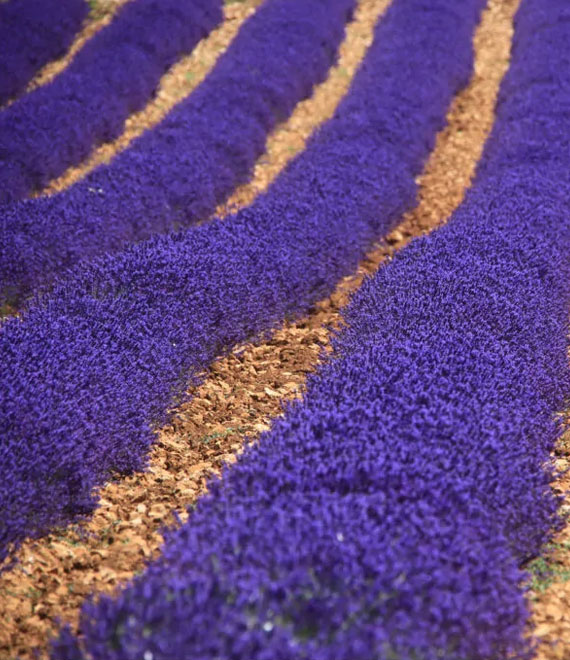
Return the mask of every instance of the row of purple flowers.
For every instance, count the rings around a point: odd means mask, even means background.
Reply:
[[[35,304],[21,318],[8,320],[0,330],[0,354],[4,369],[0,385],[0,473],[7,478],[0,487],[0,558],[6,555],[11,544],[67,521],[94,507],[93,487],[105,481],[112,470],[126,471],[141,468],[153,436],[150,426],[160,421],[174,398],[182,392],[189,369],[206,364],[232,327],[230,317],[212,337],[208,326],[221,311],[214,293],[240,257],[225,257],[224,235],[231,232],[232,220],[200,231],[187,247],[198,268],[193,274],[191,263],[184,264],[169,245],[180,245],[184,235],[155,242],[81,270]],[[250,18],[215,72],[187,106],[183,106],[137,148],[119,158],[122,165],[102,170],[97,176],[114,183],[116,211],[128,223],[143,223],[152,217],[153,174],[157,165],[174,194],[187,185],[188,204],[215,203],[214,196],[191,187],[206,174],[217,192],[244,178],[263,148],[267,131],[325,76],[343,36],[345,24],[355,0],[270,0]],[[105,185],[106,197],[100,213],[110,225],[123,219],[110,214],[111,186]],[[125,295],[128,279],[142,275],[140,294]],[[82,186],[67,198],[85,210]],[[44,242],[65,242],[66,235],[56,232],[42,236]],[[87,244],[97,238],[81,226],[77,234]],[[118,174],[139,178],[133,191]],[[209,165],[195,170],[191,164],[201,160]],[[247,308],[243,310],[241,325],[249,324]],[[167,258],[161,266],[152,262],[162,254]],[[127,277],[124,285],[114,277]],[[168,299],[175,303],[168,312]]]
[[[570,67],[559,66],[570,58],[570,25],[566,0],[524,0],[517,16],[512,64],[500,93],[496,123],[472,190],[447,225],[403,250],[356,294],[346,312],[347,329],[336,337],[334,355],[310,381],[303,401],[290,405],[285,415],[214,484],[183,526],[169,535],[161,556],[116,597],[85,604],[78,639],[65,630],[51,657],[63,660],[213,658],[345,660],[480,659],[529,658],[533,652],[524,631],[527,618],[520,564],[537,553],[557,522],[557,501],[550,488],[553,472],[549,456],[562,428],[555,418],[570,396],[570,377],[567,360],[570,295],[570,177],[568,173]],[[458,3],[443,1],[397,3],[392,14],[438,34],[428,15],[453,39],[445,11]]]
[[[0,105],[13,98],[21,92],[37,71],[51,60],[64,54],[88,12],[88,4],[83,0],[12,0],[0,4]]]
[[[309,0],[304,3],[269,0],[249,19],[204,82],[157,126],[144,134],[107,166],[99,167],[82,181],[54,196],[23,201],[0,211],[0,300],[20,303],[24,294],[48,282],[58,273],[82,260],[119,249],[127,244],[207,218],[237,185],[247,180],[257,159],[263,152],[268,132],[291,113],[296,103],[309,95],[314,85],[324,79],[335,57],[344,33],[344,25],[354,8],[355,0]]]
[[[0,114],[0,203],[8,203],[24,197],[88,156],[94,146],[118,137],[129,114],[143,107],[155,91],[162,75],[182,54],[190,52],[199,40],[222,20],[222,0],[132,0],[120,10],[110,25],[100,31],[84,46],[65,70],[51,82],[26,95]]]

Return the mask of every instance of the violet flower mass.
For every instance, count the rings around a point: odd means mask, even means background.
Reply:
[[[0,114],[0,203],[13,202],[40,188],[72,166],[86,158],[95,145],[118,138],[129,114],[141,109],[155,92],[161,76],[182,54],[190,52],[200,39],[222,20],[222,0],[131,0],[120,9],[110,24],[99,31],[86,43],[63,72],[51,81],[23,97]]]
[[[0,105],[13,98],[22,91],[37,71],[51,60],[63,55],[72,41],[88,11],[88,4],[83,0],[11,0],[0,4]]]
[[[567,356],[570,297],[570,183],[566,162],[570,129],[564,107],[569,89],[570,68],[557,66],[570,55],[570,24],[565,0],[524,0],[517,16],[512,64],[501,90],[495,126],[473,187],[447,225],[406,247],[360,289],[346,311],[347,328],[336,337],[333,355],[310,380],[303,400],[292,403],[283,417],[214,482],[184,525],[169,535],[159,558],[118,595],[84,603],[78,638],[65,629],[52,651],[53,660],[133,660],[146,654],[155,660],[200,659],[433,660],[499,660],[530,657],[520,563],[536,554],[556,522],[556,500],[550,487],[549,455],[561,430],[554,417],[570,396]],[[395,2],[394,16],[405,3]]]
[[[208,217],[235,188],[249,178],[257,158],[263,153],[267,136],[277,123],[287,118],[299,101],[309,96],[315,84],[323,80],[335,58],[344,33],[344,26],[354,7],[354,0],[268,0],[248,20],[202,84],[161,122],[136,140],[109,164],[97,168],[84,179],[59,194],[20,202],[0,210],[0,301],[20,302],[24,294],[49,282],[56,275],[80,261],[117,250],[129,243],[191,224]]]
[[[168,411],[184,394],[185,386],[215,358],[236,344],[273,327],[287,317],[300,314],[332,291],[341,277],[353,271],[369,246],[391,228],[400,214],[415,203],[416,177],[445,119],[446,110],[455,92],[467,82],[472,66],[471,38],[483,1],[470,0],[457,6],[450,0],[396,0],[378,24],[375,41],[336,115],[313,137],[307,148],[253,205],[234,216],[169,236],[158,237],[78,269],[17,318],[8,319],[0,330],[0,361],[5,369],[0,384],[0,558],[26,536],[35,536],[91,510],[96,501],[92,491],[114,473],[143,469],[156,426],[165,420]]]

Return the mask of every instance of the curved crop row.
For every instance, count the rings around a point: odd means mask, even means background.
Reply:
[[[12,202],[25,196],[86,157],[97,144],[115,139],[120,133],[128,115],[141,108],[154,92],[162,74],[181,54],[189,52],[222,18],[221,0],[132,0],[121,9],[111,24],[95,35],[83,48],[65,70],[51,82],[25,96],[0,114],[0,203]]]
[[[342,276],[353,271],[370,244],[389,230],[402,211],[414,204],[415,180],[455,91],[467,82],[472,64],[471,40],[482,0],[470,0],[455,8],[451,0],[396,0],[378,26],[375,40],[337,113],[313,138],[306,149],[253,205],[225,220],[216,220],[176,235],[158,237],[78,270],[18,319],[9,319],[1,329],[0,362],[6,366],[0,398],[0,510],[8,513],[0,520],[0,546],[4,554],[10,543],[93,506],[92,487],[105,481],[111,471],[141,469],[153,437],[152,424],[160,422],[189,378],[232,345],[279,323],[288,315],[301,313],[331,291]]]
[[[246,181],[257,158],[263,153],[267,135],[277,123],[288,117],[298,102],[310,94],[314,85],[324,79],[333,61],[344,32],[344,25],[354,7],[354,0],[314,0],[289,2],[270,0],[250,18],[204,82],[157,126],[142,136],[108,165],[100,167],[83,180],[59,195],[20,202],[0,214],[0,299],[16,302],[21,295],[46,282],[51,277],[81,260],[118,249],[128,243],[206,218],[241,183]]]
[[[526,613],[518,564],[537,553],[555,521],[556,501],[550,487],[549,455],[560,430],[553,417],[570,396],[570,380],[566,355],[570,294],[570,177],[561,164],[568,150],[569,121],[560,104],[544,105],[543,97],[567,99],[570,69],[562,69],[546,83],[546,74],[570,53],[570,23],[557,21],[564,9],[564,0],[522,0],[513,63],[503,87],[496,126],[485,156],[485,168],[466,200],[446,226],[404,249],[356,294],[345,315],[349,327],[335,340],[335,356],[311,379],[304,400],[290,406],[285,417],[216,482],[185,525],[169,537],[160,558],[117,597],[87,602],[83,609],[81,650],[67,630],[61,635],[53,659],[128,660],[147,655],[157,660],[185,657],[342,660],[466,658],[480,660],[529,657],[529,642],[524,636]],[[540,139],[544,145],[539,165],[528,157]],[[566,128],[562,145],[555,137]],[[536,24],[537,13],[548,21]]]
[[[4,103],[22,91],[33,76],[42,66],[65,52],[79,28],[88,11],[88,4],[83,0],[11,0],[0,4],[0,104]]]

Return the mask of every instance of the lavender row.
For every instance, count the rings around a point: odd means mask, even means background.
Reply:
[[[1,384],[0,509],[9,513],[0,521],[0,545],[5,553],[9,543],[87,511],[94,505],[93,487],[105,481],[113,471],[141,470],[154,437],[152,427],[164,420],[169,407],[179,399],[188,380],[234,344],[271,328],[288,316],[300,314],[331,291],[342,276],[353,271],[370,244],[389,230],[401,213],[415,202],[415,178],[434,141],[454,92],[468,80],[472,64],[471,38],[482,0],[471,0],[455,8],[450,0],[396,0],[378,26],[375,41],[337,113],[310,142],[305,150],[254,204],[224,221],[217,220],[174,235],[157,237],[81,268],[29,308],[21,319],[9,319],[1,330],[0,359],[7,368]]]
[[[344,315],[348,327],[335,340],[333,356],[309,382],[304,400],[290,405],[285,415],[213,485],[182,528],[170,534],[160,557],[114,599],[106,596],[83,606],[79,640],[64,630],[51,657],[58,660],[129,660],[145,656],[157,660],[185,657],[220,658],[345,660],[440,659],[498,660],[530,657],[520,563],[536,554],[556,523],[556,501],[549,484],[552,478],[549,455],[561,430],[554,417],[570,396],[567,358],[570,299],[570,175],[560,165],[568,146],[551,137],[550,127],[570,129],[561,104],[544,105],[544,92],[555,98],[568,88],[565,69],[547,82],[545,73],[570,54],[570,23],[556,20],[563,14],[565,0],[524,0],[518,16],[513,63],[502,89],[497,121],[477,183],[447,225],[403,250],[356,294]],[[544,140],[540,165],[527,156],[540,136]],[[547,20],[532,30],[538,8]],[[505,169],[503,153],[519,153]],[[528,100],[524,112],[520,112],[520,93]]]
[[[140,332],[129,321],[130,314],[135,326],[148,323],[142,298],[131,310],[121,293],[123,284],[107,295],[92,291],[104,282],[90,281],[74,295],[75,284],[65,285],[53,294],[57,309],[40,304],[31,311],[24,324],[8,323],[1,331],[0,351],[9,366],[2,381],[0,410],[2,470],[14,471],[13,479],[0,494],[0,508],[8,513],[0,522],[0,557],[11,542],[68,520],[94,507],[93,486],[106,480],[111,470],[141,469],[153,435],[149,427],[160,420],[174,397],[182,390],[189,366],[203,365],[216,346],[199,347],[208,328],[200,329],[201,322],[210,323],[191,302],[196,287],[196,303],[209,305],[207,292],[218,286],[218,278],[227,278],[231,259],[225,257],[224,238],[208,231],[199,233],[203,245],[188,246],[196,253],[198,270],[194,283],[178,294],[171,287],[163,302],[173,295],[178,302],[161,324],[156,309],[148,311],[157,327]],[[191,139],[168,129],[179,126],[187,136],[202,132],[202,146],[212,145],[209,176],[221,178],[233,171],[234,179],[263,149],[266,132],[280,118],[289,113],[300,98],[310,92],[312,84],[324,76],[342,37],[345,21],[353,7],[353,0],[270,0],[245,25],[212,76],[196,94],[197,101],[167,121],[156,140],[161,150],[133,150],[130,163],[140,158],[140,168],[125,166],[124,172],[140,178],[142,184],[151,183],[154,163],[167,166],[175,145],[181,150],[176,153],[190,164],[210,155]],[[121,211],[134,204],[133,220],[150,216],[152,190],[146,195],[143,187],[138,203],[124,195]],[[165,271],[159,268],[152,290],[143,289],[143,295],[161,299],[160,287],[169,287]],[[136,257],[148,276],[152,274],[153,242]],[[170,335],[179,333],[191,308],[196,315],[184,341],[177,343]],[[219,260],[222,270],[208,284],[210,269],[209,242],[215,245],[212,264]],[[125,261],[121,258],[96,265],[111,273]],[[166,269],[175,265],[177,256],[168,257],[169,239],[159,249],[167,255]],[[174,191],[187,173],[170,170]],[[151,392],[153,363],[157,358],[157,389]],[[116,180],[118,193],[129,186],[109,167]],[[234,139],[216,151],[215,139]],[[37,511],[40,492],[45,495],[43,512]],[[251,68],[260,68],[260,76],[252,79]],[[83,317],[85,301],[93,313]],[[82,270],[77,277],[82,280],[92,272]],[[43,240],[60,240],[60,235],[45,236]],[[133,261],[129,251],[125,256],[127,265]],[[106,309],[102,317],[96,308],[100,306]],[[176,277],[184,276],[181,263]],[[224,171],[224,159],[232,165]],[[207,120],[215,125],[206,131]],[[61,464],[62,451],[68,458]],[[103,299],[117,299],[109,305]],[[190,336],[197,331],[195,343]]]
[[[0,105],[12,98],[22,91],[37,71],[51,60],[63,55],[73,39],[88,11],[88,4],[83,0],[11,0],[0,4]]]
[[[478,169],[480,177],[488,171],[493,173],[508,172],[522,166],[545,172],[568,168],[570,141],[568,130],[570,110],[570,48],[564,48],[559,42],[569,34],[570,6],[551,8],[553,0],[548,0],[544,5],[537,3],[528,11],[519,13],[516,23],[517,33],[521,35],[513,49],[513,62],[498,99],[501,122],[494,130],[504,130],[503,126],[509,126],[509,139],[501,147],[498,140],[491,140]],[[526,60],[517,54],[522,48],[528,54]]]
[[[0,203],[12,202],[47,184],[50,180],[87,157],[95,145],[118,138],[128,115],[144,106],[155,91],[162,75],[182,54],[190,52],[197,42],[219,23],[222,17],[222,0],[132,0],[120,10],[110,25],[99,32],[85,45],[66,69],[52,81],[19,100],[0,115]]]
[[[437,660],[441,658],[488,660],[529,657],[520,562],[535,555],[555,520],[556,505],[549,487],[550,475],[542,469],[559,431],[552,417],[570,393],[565,350],[570,277],[568,227],[570,204],[552,204],[558,189],[545,178],[502,177],[479,187],[446,229],[406,250],[356,297],[346,317],[352,329],[336,343],[337,360],[326,366],[310,384],[304,402],[288,408],[286,417],[213,486],[182,528],[168,538],[160,556],[118,596],[84,604],[78,639],[63,631],[52,657],[58,660],[133,660],[146,654],[156,660],[171,660],[182,657],[219,658],[349,660]]]
[[[109,165],[98,168],[85,179],[60,194],[21,202],[1,212],[0,219],[0,299],[17,305],[24,293],[46,283],[51,277],[79,261],[116,250],[131,242],[196,222],[209,216],[237,185],[247,180],[256,160],[263,152],[268,132],[291,113],[297,102],[310,95],[313,86],[326,76],[344,33],[344,25],[354,7],[354,0],[310,0],[305,3],[270,0],[250,18],[205,81],[161,123],[138,139]]]

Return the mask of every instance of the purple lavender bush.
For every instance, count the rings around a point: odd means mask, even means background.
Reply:
[[[519,564],[537,553],[557,521],[549,455],[561,429],[554,416],[567,403],[570,391],[567,357],[570,296],[570,178],[562,163],[567,145],[548,138],[570,128],[560,105],[543,104],[545,73],[570,51],[570,23],[555,20],[565,9],[563,0],[523,0],[517,19],[512,65],[502,88],[496,123],[475,185],[447,225],[404,249],[354,296],[344,315],[348,326],[335,339],[333,356],[309,382],[304,400],[289,405],[286,415],[215,482],[182,527],[170,533],[160,557],[118,595],[85,602],[78,638],[66,628],[54,646],[53,660],[114,660],[196,658],[359,660],[497,660],[532,657],[531,645],[524,635],[527,616]],[[549,82],[552,99],[569,88],[567,68]],[[544,147],[540,163],[526,158],[540,138]],[[540,7],[548,20],[529,30]],[[527,99],[526,112],[517,117],[519,92]],[[513,156],[505,167],[504,151]]]
[[[95,145],[118,138],[128,115],[142,107],[155,92],[161,76],[182,54],[190,52],[199,40],[222,20],[222,0],[133,0],[121,8],[110,25],[100,31],[85,45],[66,69],[52,81],[19,100],[0,114],[0,203],[12,202],[47,184],[50,180],[87,157]]]
[[[127,472],[144,468],[154,429],[183,394],[187,382],[233,345],[272,328],[288,316],[299,315],[332,290],[341,277],[353,271],[371,243],[389,230],[403,211],[415,203],[415,178],[428,154],[455,91],[467,82],[472,65],[471,37],[481,8],[481,0],[455,5],[452,0],[396,0],[377,27],[376,38],[343,104],[302,153],[252,206],[223,221],[217,220],[174,235],[158,237],[80,268],[29,307],[21,317],[8,319],[0,330],[0,361],[5,367],[0,386],[0,511],[0,550],[5,556],[13,543],[69,521],[94,507],[93,487],[105,482],[114,471]]]
[[[344,26],[354,7],[354,0],[269,0],[249,19],[205,81],[155,128],[148,131],[108,165],[100,167],[83,180],[60,194],[21,202],[0,211],[0,299],[17,305],[25,293],[45,284],[58,273],[80,261],[124,247],[127,243],[194,223],[209,216],[234,188],[248,179],[257,158],[263,153],[267,135],[279,121],[286,119],[299,101],[311,94],[314,85],[324,79],[335,57],[344,33]]]
[[[84,0],[11,0],[0,4],[0,104],[4,103],[22,91],[37,71],[51,60],[63,55],[71,43],[88,11],[88,3]]]

